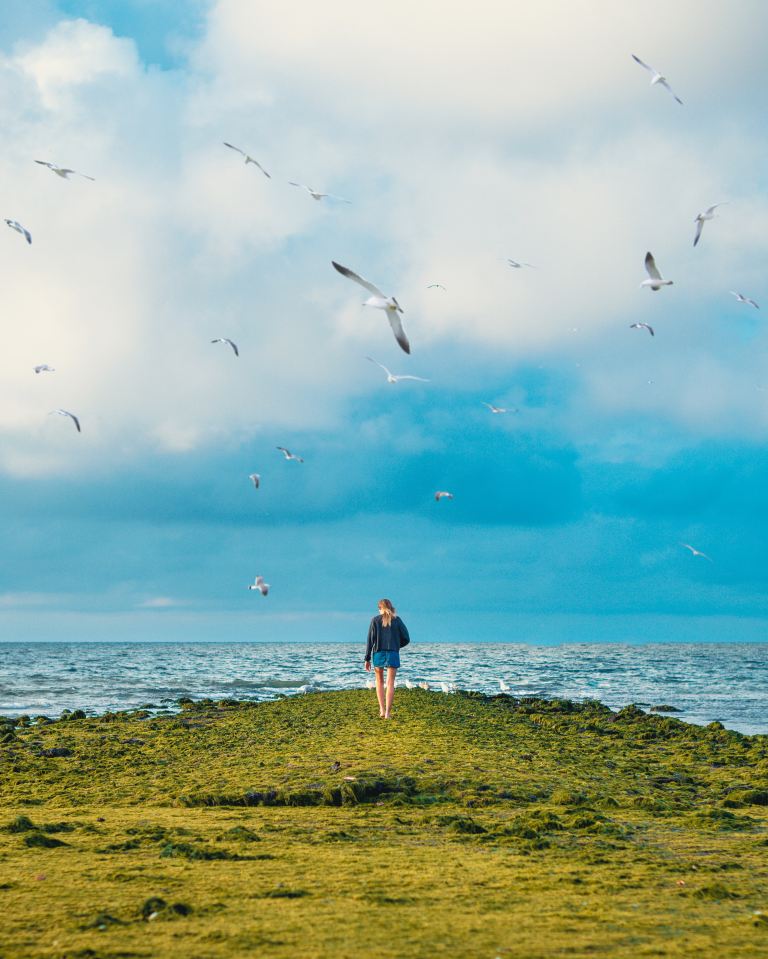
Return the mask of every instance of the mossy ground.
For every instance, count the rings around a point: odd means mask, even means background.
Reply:
[[[319,694],[261,704],[200,703],[172,716],[120,714],[0,727],[0,959],[23,957],[237,957],[249,954],[282,957],[504,957],[655,956],[750,957],[768,953],[768,736],[746,737],[714,726],[703,729],[629,707],[616,715],[600,705],[398,690],[393,721],[378,721],[372,692],[360,691]]]

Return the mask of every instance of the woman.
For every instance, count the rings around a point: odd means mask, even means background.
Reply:
[[[394,693],[396,672],[400,664],[399,649],[411,641],[403,621],[398,617],[391,601],[387,599],[383,599],[378,602],[379,615],[373,617],[369,629],[365,657],[365,669],[370,672],[372,656],[375,674],[376,690],[380,711],[379,718],[390,719],[391,710]],[[384,686],[384,672],[386,668],[386,690]]]

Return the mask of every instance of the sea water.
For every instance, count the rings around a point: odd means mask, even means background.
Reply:
[[[510,687],[510,695],[600,701],[615,709],[634,703],[647,707],[669,705],[679,710],[674,716],[701,725],[718,719],[728,728],[745,733],[768,733],[768,644],[570,644],[543,646],[510,643],[412,644],[402,651],[398,683],[426,681],[439,696],[441,683],[455,683],[459,689],[499,694],[501,679]],[[283,643],[220,644],[106,643],[0,643],[0,715],[43,714],[56,717],[65,709],[83,709],[90,714],[152,705],[155,709],[173,708],[180,697],[263,701],[283,695],[304,694],[302,686],[318,691],[362,687],[370,677],[363,669],[363,645]]]

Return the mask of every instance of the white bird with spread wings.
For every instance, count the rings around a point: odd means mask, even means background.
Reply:
[[[647,252],[645,259],[645,268],[650,278],[643,281],[640,286],[649,288],[653,291],[658,291],[664,286],[669,286],[673,285],[673,281],[669,280],[664,280],[657,267],[653,256],[651,252]]]
[[[681,106],[684,102],[676,95],[670,86],[666,78],[654,68],[644,62],[636,55],[632,54],[632,59],[652,75],[651,85],[659,85],[665,88]]]
[[[394,384],[402,380],[413,380],[421,382],[429,382],[429,380],[418,376],[401,374],[398,375],[392,374],[388,368],[371,357],[367,355],[366,359],[378,366],[386,373],[387,383]]]
[[[238,147],[224,141],[223,145],[240,154],[245,158],[244,161],[246,166],[250,163],[256,166],[267,178],[271,178],[271,176],[263,167],[259,162],[244,151]]]
[[[61,178],[68,179],[70,175],[76,175],[94,182],[94,178],[69,168],[64,168],[54,163],[46,161],[35,160],[34,162],[38,164],[46,167]]]
[[[366,300],[363,305],[384,310],[396,339],[401,348],[410,355],[410,344],[401,324],[399,315],[404,312],[394,296],[386,296],[380,289],[351,270],[332,260],[332,265],[339,273],[357,283],[373,295]]]

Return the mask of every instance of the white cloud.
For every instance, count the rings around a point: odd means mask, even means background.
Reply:
[[[621,7],[605,2],[510,7],[486,0],[463,11],[395,0],[377,20],[351,0],[294,4],[289,15],[276,17],[241,0],[218,0],[185,71],[145,70],[132,43],[87,20],[62,21],[39,43],[20,46],[1,61],[0,115],[10,147],[0,161],[4,213],[30,227],[34,245],[5,230],[0,276],[14,331],[0,359],[0,468],[18,475],[112,467],[159,447],[178,452],[260,436],[266,428],[327,429],[353,398],[380,385],[362,359],[366,352],[394,363],[397,352],[383,316],[361,308],[359,292],[329,269],[337,258],[399,296],[415,355],[398,361],[436,383],[457,381],[472,351],[506,357],[511,365],[547,354],[553,363],[578,363],[584,388],[573,430],[596,408],[603,416],[632,416],[647,400],[624,387],[646,361],[659,383],[651,407],[695,432],[756,430],[749,389],[733,389],[736,378],[762,380],[760,350],[738,348],[724,328],[696,325],[732,287],[759,298],[768,233],[768,204],[759,187],[764,143],[751,129],[748,85],[765,76],[756,54],[733,39],[765,17],[753,2],[704,17],[694,2]],[[686,101],[684,109],[649,83],[628,56],[633,50],[666,71]],[[676,287],[656,295],[638,289],[645,250],[651,248]],[[296,178],[353,198],[351,207],[328,209],[285,183]],[[615,339],[638,317],[659,325],[654,360],[636,339]],[[731,200],[692,251],[694,213],[718,200]],[[70,165],[97,178],[64,182],[31,161],[38,158]],[[220,144],[225,138],[256,154],[274,177],[269,181]],[[62,405],[82,418],[83,435],[47,412]],[[242,348],[239,360],[209,344],[214,336],[231,336]],[[538,270],[511,271],[500,260],[504,255],[532,261]],[[30,368],[41,361],[56,366],[56,374],[36,378]],[[432,281],[449,287],[439,298],[424,288]],[[709,389],[707,404],[696,401],[704,375]]]

